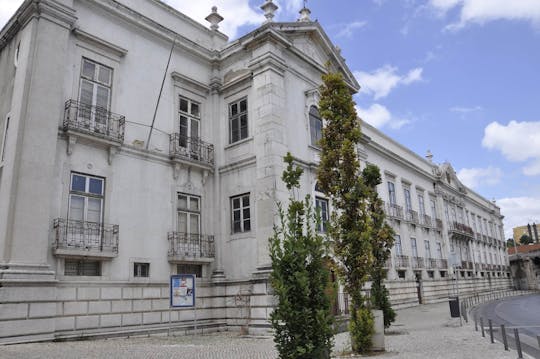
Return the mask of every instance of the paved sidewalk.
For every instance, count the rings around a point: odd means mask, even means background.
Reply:
[[[264,359],[278,358],[271,337],[243,337],[230,333],[218,333],[200,336],[182,336],[171,338],[164,336],[140,337],[124,339],[95,340],[55,343],[37,343],[14,345],[0,347],[0,358],[52,358],[56,359],[73,358],[128,358],[133,359],[154,358],[235,359],[243,358]],[[518,357],[516,351],[505,352],[501,343],[490,344],[488,338],[482,338],[480,334],[474,331],[474,323],[460,327],[458,319],[450,319],[448,302],[399,310],[396,324],[391,327],[386,339],[387,352],[378,354],[376,358],[386,359],[443,358],[447,359],[480,358],[501,359]],[[336,337],[337,353],[343,352],[349,337],[344,333]],[[346,358],[355,358],[347,354]]]

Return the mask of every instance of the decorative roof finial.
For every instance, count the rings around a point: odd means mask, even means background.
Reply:
[[[428,149],[425,157],[431,162],[432,162],[433,156],[433,155],[429,149]]]
[[[217,31],[219,27],[219,23],[225,19],[220,15],[218,14],[216,6],[212,6],[212,12],[204,19],[207,20],[211,24],[210,28],[215,31]]]
[[[310,16],[311,12],[307,7],[307,0],[305,0],[303,1],[304,5],[303,8],[299,11],[300,15],[300,18],[297,20],[300,22],[311,22]]]
[[[265,23],[268,23],[273,21],[274,14],[278,7],[276,4],[274,4],[272,0],[266,0],[266,2],[260,7],[265,13],[266,20]]]

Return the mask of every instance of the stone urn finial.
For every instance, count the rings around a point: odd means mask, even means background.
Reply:
[[[204,19],[206,20],[211,24],[210,28],[215,31],[217,31],[219,27],[219,23],[224,19],[217,11],[217,7],[213,6],[211,10],[213,11]]]
[[[279,7],[275,4],[274,4],[272,0],[266,0],[266,2],[260,7],[265,13],[264,15],[266,18],[265,24],[273,21],[273,17],[275,16],[275,12],[278,8]]]
[[[300,17],[298,20],[300,22],[311,22],[310,16],[311,12],[309,8],[306,7],[306,1],[304,1],[304,7],[299,11]]]

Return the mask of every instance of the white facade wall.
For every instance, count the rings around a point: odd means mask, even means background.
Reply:
[[[333,71],[340,71],[353,91],[359,87],[344,62],[317,22],[268,24],[231,43],[220,32],[209,30],[157,0],[85,1],[67,0],[59,1],[25,2],[0,34],[0,126],[11,118],[5,144],[5,159],[0,164],[0,283],[0,342],[10,342],[129,332],[163,330],[171,320],[178,329],[191,325],[193,310],[168,310],[168,276],[177,273],[177,264],[201,265],[197,299],[198,318],[207,328],[242,327],[255,331],[268,329],[267,319],[274,302],[267,279],[270,265],[267,245],[276,217],[276,201],[286,201],[288,194],[280,179],[283,168],[283,155],[289,150],[305,170],[300,195],[314,194],[319,150],[310,143],[309,108],[318,103],[318,88],[328,60]],[[503,239],[501,217],[498,207],[470,190],[455,187],[461,186],[449,164],[438,166],[418,156],[364,123],[365,140],[359,148],[360,160],[378,165],[382,172],[381,197],[388,203],[387,180],[395,182],[396,204],[404,207],[403,186],[410,187],[413,211],[418,211],[418,194],[423,192],[428,215],[430,195],[436,198],[440,229],[401,219],[388,219],[402,239],[403,255],[411,256],[411,236],[417,240],[418,257],[428,258],[423,241],[429,241],[433,258],[439,241],[442,247],[442,259],[448,259],[451,245],[468,247],[471,254],[486,253],[463,278],[463,290],[469,292],[507,287],[506,268],[487,268],[490,254],[506,265],[506,254],[497,241],[487,246],[487,237]],[[69,219],[71,175],[82,174],[104,180],[102,222],[117,227],[118,249],[80,247],[80,237],[57,247],[57,220]],[[79,101],[83,58],[112,69],[110,111],[126,118],[121,140],[97,131],[64,126],[65,120],[80,121],[77,110],[66,110],[66,101]],[[395,249],[387,278],[393,302],[399,306],[444,299],[452,291],[449,268],[397,267]],[[177,231],[177,193],[200,198],[200,234],[214,239],[214,252],[169,256],[168,232]],[[213,157],[175,157],[170,154],[169,135],[179,132],[179,103],[180,96],[200,104],[199,139],[213,146]],[[497,232],[478,239],[454,234],[444,217],[444,197],[498,226]],[[229,104],[247,98],[247,137],[230,144]],[[250,230],[233,234],[231,198],[242,194],[249,199]],[[96,261],[100,264],[100,276],[68,275],[66,263]],[[149,263],[149,277],[135,277],[133,263]],[[164,72],[165,80],[150,142],[148,137]],[[174,46],[169,67],[165,70],[173,41]],[[10,60],[19,51],[17,67]],[[397,269],[406,272],[400,279]]]

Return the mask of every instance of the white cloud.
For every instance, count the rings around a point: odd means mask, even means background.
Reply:
[[[512,237],[512,228],[525,225],[528,223],[533,223],[540,224],[540,197],[535,198],[533,197],[515,197],[511,198],[503,198],[496,201],[496,203],[501,209],[501,214],[505,216],[503,221],[504,223],[505,235],[506,239]]]
[[[397,67],[385,65],[370,73],[359,71],[353,72],[361,87],[360,93],[368,94],[373,96],[375,100],[386,97],[393,89],[400,85],[408,85],[422,80],[422,76],[423,68],[417,68],[410,70],[406,75],[399,75],[397,72]]]
[[[532,159],[532,163],[528,164],[523,170],[524,174],[529,176],[540,175],[540,122],[520,122],[512,121],[507,125],[503,125],[496,122],[492,122],[485,128],[482,143],[483,146],[489,149],[495,149],[500,151],[504,157],[513,162],[524,162]]]
[[[365,27],[368,23],[365,21],[354,21],[354,22],[343,25],[345,26],[337,33],[336,37],[344,37],[348,38],[352,37],[353,34],[355,30]]]
[[[458,177],[463,184],[470,188],[475,189],[483,185],[494,185],[499,183],[502,177],[502,173],[501,169],[494,167],[490,166],[486,168],[464,168],[460,170],[457,174]]]
[[[0,6],[0,29],[2,29],[7,22],[21,4],[22,4],[23,0],[2,0]]]
[[[393,129],[398,129],[411,122],[409,120],[395,117],[391,113],[385,106],[376,103],[367,108],[362,108],[358,106],[356,107],[357,115],[364,121],[377,128],[387,126]]]
[[[459,20],[456,22],[447,26],[448,30],[458,30],[471,23],[483,24],[495,20],[517,20],[528,21],[535,25],[540,25],[540,1],[536,0],[514,0],[510,1],[506,0],[430,0],[429,4],[439,15],[444,14],[448,11],[457,7],[459,10]]]

